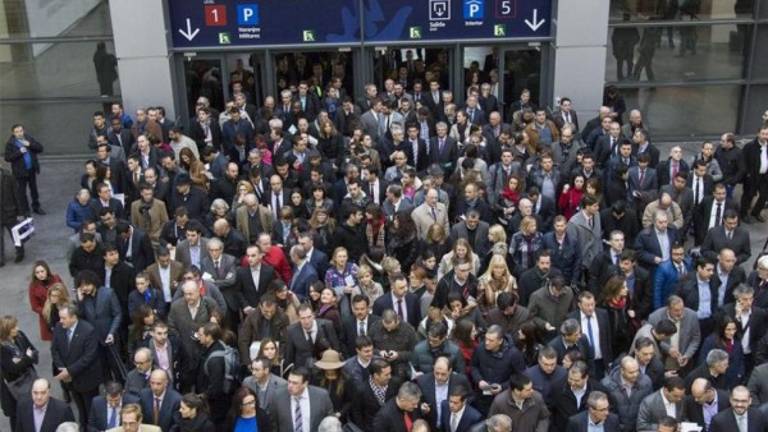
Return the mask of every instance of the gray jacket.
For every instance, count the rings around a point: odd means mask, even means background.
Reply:
[[[593,216],[593,228],[590,228],[583,211],[579,211],[571,217],[568,223],[567,231],[569,236],[577,239],[581,248],[582,264],[584,268],[589,268],[593,259],[601,253],[603,249],[601,221],[599,215]]]
[[[617,367],[607,376],[601,382],[616,403],[615,410],[619,417],[621,428],[623,432],[630,432],[635,430],[637,416],[640,405],[645,398],[653,392],[651,379],[646,374],[640,374],[637,380],[633,386],[629,398],[622,385],[621,372],[620,367]]]
[[[680,331],[679,342],[679,349],[680,353],[692,361],[694,355],[697,351],[701,342],[701,332],[696,312],[686,307],[684,310],[684,314],[679,327]],[[668,318],[667,309],[665,306],[651,313],[647,321],[654,326],[663,319]],[[671,344],[667,341],[659,344],[662,354],[667,355]]]
[[[244,379],[242,384],[252,390],[258,395],[259,405],[261,409],[267,411],[271,409],[272,404],[275,393],[282,389],[286,388],[287,384],[286,380],[274,374],[270,374],[266,388],[263,394],[254,376],[250,376]]]
[[[661,393],[663,389],[645,397],[641,403],[638,411],[637,420],[637,432],[656,432],[659,420],[667,415],[663,399]],[[685,418],[684,413],[684,403],[681,401],[675,404],[676,408],[676,414],[675,418],[679,422]]]

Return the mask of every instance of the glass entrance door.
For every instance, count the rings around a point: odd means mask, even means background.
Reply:
[[[196,56],[194,57],[185,57],[183,62],[185,81],[187,111],[189,116],[193,116],[196,111],[196,105],[200,97],[206,97],[210,103],[210,106],[219,111],[223,111],[225,103],[223,64],[222,60],[220,56]]]
[[[542,97],[542,50],[541,46],[527,47],[514,47],[504,49],[499,57],[503,63],[500,67],[503,72],[502,98],[508,107],[511,107],[520,101],[522,92],[527,89],[530,93],[530,101],[533,106],[546,106],[547,102]],[[509,112],[507,120],[512,120]]]

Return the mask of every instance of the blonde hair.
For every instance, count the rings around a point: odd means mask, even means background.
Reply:
[[[11,330],[17,326],[18,322],[17,318],[11,315],[7,315],[0,318],[0,341],[4,342],[11,340]]]
[[[42,310],[43,317],[50,325],[50,316],[53,305],[51,302],[51,294],[55,291],[59,293],[59,304],[66,304],[70,303],[70,299],[69,292],[63,283],[58,282],[53,284],[48,290],[46,300]]]
[[[525,232],[531,229],[532,228],[536,227],[536,220],[534,217],[530,216],[524,216],[520,223],[520,231]]]
[[[498,224],[494,224],[489,228],[488,235],[491,240],[491,244],[502,243],[506,243],[507,239],[506,231],[502,226]]]

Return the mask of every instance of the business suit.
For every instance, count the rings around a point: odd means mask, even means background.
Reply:
[[[758,406],[767,402],[768,402],[768,363],[758,365],[754,368],[747,384],[749,390],[752,398],[752,404]]]
[[[314,364],[314,360],[324,351],[328,349],[333,349],[340,353],[340,344],[332,322],[324,319],[316,318],[315,321],[317,330],[312,342],[307,339],[306,333],[299,322],[289,325],[286,332],[285,351],[284,359],[289,364],[294,364],[294,367],[310,367]]]
[[[254,283],[251,267],[239,268],[236,269],[235,283],[231,291],[232,300],[227,300],[229,305],[233,307],[233,311],[240,311],[249,306],[255,308],[258,304],[261,297],[267,290],[270,284],[275,277],[275,270],[270,266],[262,262],[260,265],[258,282]],[[227,291],[224,291],[225,299],[227,298]]]
[[[219,266],[217,271],[214,261],[211,256],[201,258],[201,263],[200,268],[203,273],[208,273],[212,278],[211,282],[217,286],[220,290],[225,291],[235,285],[235,273],[240,264],[235,257],[226,253],[222,253],[219,259]],[[231,307],[231,294],[228,299],[226,295],[227,302]]]
[[[373,427],[372,423],[376,415],[381,409],[387,401],[392,400],[397,394],[399,388],[400,382],[399,378],[394,377],[390,380],[384,395],[384,404],[381,403],[371,387],[367,375],[364,380],[347,381],[348,385],[354,385],[355,391],[353,405],[350,411],[350,421],[356,426],[365,431],[372,431]],[[349,360],[359,365],[355,357]],[[366,368],[366,374],[368,373]]]
[[[698,312],[700,305],[700,295],[698,287],[698,277],[693,273],[687,280],[678,287],[677,293],[684,301],[686,307]],[[713,282],[714,276],[708,281],[702,281],[709,287],[710,297],[710,309],[711,315],[709,319],[700,320],[701,322],[711,320],[722,305],[718,301],[718,291]],[[706,328],[702,324],[702,332],[705,337],[712,329],[711,325]]]
[[[597,335],[593,335],[597,338],[599,344],[602,364],[596,364],[596,369],[593,370],[591,375],[596,378],[601,379],[610,364],[614,359],[612,348],[612,329],[608,313],[605,309],[599,308],[595,308],[593,315],[590,321],[592,323],[597,322]],[[578,308],[568,315],[568,317],[576,320],[582,324],[581,312]],[[587,328],[582,328],[582,334],[588,337],[589,333]],[[590,346],[593,359],[595,350]]]
[[[444,143],[442,149],[440,149],[440,138],[436,136],[429,139],[429,158],[430,164],[439,164],[446,176],[454,172],[456,168],[455,164],[459,156],[459,151],[457,141],[447,135],[444,139]]]
[[[745,217],[750,211],[752,207],[751,215],[756,217],[760,215],[768,198],[768,173],[764,174],[760,174],[762,146],[757,138],[744,146],[742,150],[743,159],[745,164],[744,188],[744,192],[741,199],[741,214]],[[752,201],[756,194],[758,194],[758,198],[753,208],[751,205]]]
[[[130,256],[128,256],[128,252],[129,241],[125,240],[118,236],[116,245],[120,254],[120,259],[132,265],[136,272],[143,271],[148,265],[154,261],[155,257],[151,242],[145,231],[137,227],[133,227],[130,239]]]
[[[250,228],[248,207],[242,206],[236,210],[236,229],[242,233],[246,240],[256,239],[260,233],[252,233]],[[262,232],[271,233],[273,224],[272,212],[265,206],[259,205],[255,215],[259,220],[262,230]]]
[[[191,260],[190,247],[188,240],[184,239],[178,243],[176,249],[175,260],[182,264],[184,269],[189,268],[193,264]],[[210,258],[207,248],[207,244],[208,240],[204,238],[200,238],[198,243],[200,247],[200,261],[197,265],[201,264],[204,258]]]
[[[726,286],[724,290],[724,294],[723,305],[719,305],[722,307],[727,307],[729,303],[734,302],[733,290],[739,285],[746,282],[746,273],[743,268],[737,265],[728,273]],[[711,280],[711,285],[716,292],[720,291],[722,283],[719,272],[720,272],[719,264],[716,263],[714,273]]]
[[[412,293],[406,293],[403,299],[403,308],[405,309],[407,316],[407,321],[414,329],[418,328],[421,317],[420,316],[420,310],[419,299]],[[377,298],[372,307],[373,314],[380,316],[387,310],[390,309],[397,312],[391,293],[387,293]]]
[[[404,418],[405,412],[398,407],[395,398],[392,398],[381,408],[374,418],[371,431],[382,432],[408,432],[405,425],[405,420]],[[423,417],[418,408],[409,414],[411,419],[413,421]]]
[[[291,397],[286,388],[281,388],[275,392],[273,401],[268,412],[273,431],[278,432],[290,432],[294,431],[294,425],[291,407]],[[310,407],[309,431],[316,431],[323,418],[333,414],[334,410],[329,394],[326,390],[318,387],[308,385],[306,389]]]
[[[488,237],[489,223],[482,221],[480,221],[475,229],[474,242],[471,246],[473,251],[479,256],[483,256],[487,254],[490,248]],[[456,223],[451,229],[450,240],[454,243],[461,238],[469,240],[469,230],[465,222]]]
[[[168,316],[168,326],[172,329],[176,331],[180,339],[184,354],[184,358],[188,360],[184,365],[182,384],[182,389],[186,391],[190,387],[189,383],[194,383],[195,379],[195,374],[198,367],[201,346],[192,336],[198,331],[199,327],[210,321],[211,314],[217,309],[216,302],[209,298],[205,297],[201,297],[197,313],[194,318],[192,317],[187,304],[183,298],[179,298],[174,300],[171,305]]]
[[[696,244],[699,245],[703,242],[710,228],[710,220],[713,209],[718,203],[713,196],[706,196],[699,205],[694,207],[694,229]],[[739,211],[735,202],[731,199],[726,198],[724,202],[721,203],[720,224],[723,224],[723,218],[727,210]]]
[[[249,376],[244,379],[242,384],[255,392],[259,397],[259,407],[265,411],[271,411],[275,395],[280,390],[286,388],[287,384],[286,380],[274,374],[269,374],[266,388],[264,391],[264,396],[261,396],[261,390],[259,385],[253,376]]]
[[[109,419],[110,413],[105,396],[99,395],[94,398],[91,404],[88,421],[87,432],[98,432],[107,430],[109,427]],[[120,406],[139,402],[139,400],[133,396],[128,394],[123,394]],[[117,407],[116,418],[119,424],[120,413],[119,413],[120,407]]]
[[[697,423],[700,427],[705,427],[704,414],[704,410],[702,405],[696,402],[694,398],[690,395],[687,395],[684,400],[685,419],[690,422]],[[729,395],[728,393],[722,390],[715,390],[717,394],[717,411],[718,413],[730,408]]]
[[[660,162],[656,168],[660,186],[671,184],[673,180],[672,176],[672,172],[670,164],[670,159]],[[678,172],[685,172],[690,174],[690,169],[688,165],[685,161],[681,159],[678,164]]]
[[[640,166],[632,166],[628,172],[628,188],[629,196],[635,198],[637,201],[643,197],[635,197],[635,192],[649,194],[658,190],[658,180],[656,170],[652,168],[646,168],[643,176],[642,183],[640,180]],[[647,201],[640,201],[646,204]]]
[[[184,270],[184,266],[179,261],[171,260],[169,265],[170,287],[171,298],[172,298],[179,284],[182,280]],[[152,287],[156,288],[162,292],[162,280],[160,274],[160,267],[158,263],[154,263],[145,269],[149,276],[150,284]]]
[[[48,401],[46,410],[40,430],[40,432],[55,432],[60,424],[66,422],[75,422],[74,414],[68,404],[63,401],[51,397]],[[31,399],[26,399],[18,403],[16,414],[16,419],[15,432],[36,432],[33,413],[34,407],[33,403]]]
[[[565,432],[588,432],[589,428],[589,415],[588,411],[584,411],[569,418],[566,427]],[[605,432],[619,432],[621,429],[618,417],[615,413],[610,413],[606,419],[602,422],[603,430]]]
[[[637,432],[656,432],[659,420],[667,415],[664,403],[661,395],[662,389],[647,396],[641,403],[638,411],[637,424]],[[675,419],[679,422],[685,418],[684,405],[682,401],[675,403],[676,411]]]
[[[445,204],[438,202],[434,208],[436,219],[432,217],[432,208],[425,202],[417,207],[411,212],[411,216],[416,226],[418,237],[423,240],[425,239],[430,226],[436,223],[443,226],[448,233],[449,229],[448,212]]]
[[[735,414],[732,407],[720,412],[711,419],[710,432],[729,432],[740,431],[735,418]],[[762,413],[756,408],[749,408],[746,414],[747,416],[747,430],[744,432],[765,432],[768,428],[766,421]]]
[[[307,258],[310,264],[314,267],[319,278],[324,278],[325,275],[330,265],[328,255],[322,251],[314,247],[313,249],[307,253]]]
[[[430,425],[434,430],[445,421],[445,417],[450,415],[450,410],[441,411],[441,417],[439,420],[437,417],[436,385],[435,377],[434,373],[430,372],[422,375],[416,379],[416,383],[422,391],[422,400],[428,404],[432,409],[429,418]],[[440,402],[443,406],[452,390],[458,386],[462,386],[468,390],[472,388],[467,378],[461,370],[459,373],[453,371],[449,378],[447,395],[445,400]]]
[[[582,263],[584,268],[589,268],[592,261],[603,249],[601,223],[599,214],[593,216],[593,226],[591,229],[583,210],[579,211],[569,219],[567,230],[570,237],[578,239],[581,249]]]
[[[123,204],[119,200],[114,198],[110,198],[106,206],[101,199],[97,198],[91,200],[90,205],[94,216],[100,216],[100,211],[104,208],[109,209],[114,215],[118,219],[125,219],[125,210]]]
[[[356,341],[359,331],[357,319],[353,316],[348,320],[344,320],[343,324],[344,332],[344,353],[347,358],[351,358],[355,356],[356,352]],[[374,324],[380,320],[379,316],[369,313],[366,319],[365,335],[370,335],[370,330]]]
[[[654,272],[658,264],[653,260],[657,257],[662,257],[662,252],[656,232],[655,227],[652,226],[641,231],[636,238],[634,248],[637,253],[637,262],[650,272]],[[668,239],[668,243],[670,250],[666,250],[666,255],[670,257],[672,245],[678,240],[678,231],[670,226],[666,231]]]
[[[696,312],[685,306],[682,320],[679,325],[679,353],[689,359],[693,359],[694,354],[697,352],[701,342],[701,331],[697,317]],[[647,321],[653,325],[657,324],[663,319],[670,319],[665,306],[651,313]],[[660,352],[665,356],[669,353],[670,347],[669,342],[659,342]]]
[[[315,268],[309,262],[305,261],[300,268],[295,271],[289,285],[289,289],[302,300],[308,297],[311,284],[318,280],[319,278]]]
[[[182,396],[170,387],[166,388],[159,410],[158,422],[156,424],[153,419],[154,399],[154,395],[151,389],[147,388],[141,391],[139,395],[140,403],[144,417],[144,423],[159,426],[163,432],[169,432],[174,424],[180,419],[179,408]]]
[[[378,140],[381,138],[380,133],[379,122],[379,118],[382,114],[374,112],[374,109],[369,109],[360,116],[360,123],[366,134],[371,136],[374,140]]]
[[[40,208],[38,188],[36,178],[40,171],[40,167],[37,155],[43,152],[43,146],[36,140],[28,134],[24,134],[24,139],[30,144],[25,148],[25,152],[20,151],[22,147],[17,146],[15,137],[11,136],[7,142],[4,157],[6,162],[10,162],[13,175],[16,180],[18,194],[21,204],[23,213],[29,214],[30,208],[26,190],[29,185],[32,200],[31,207],[34,211]],[[26,167],[25,155],[29,155],[29,168]]]
[[[103,378],[101,360],[99,352],[99,338],[93,325],[80,318],[76,325],[70,342],[68,338],[68,330],[58,324],[54,330],[54,335],[51,347],[51,352],[53,363],[54,374],[58,374],[63,368],[67,370],[72,379],[68,386],[71,390],[81,419],[87,419],[91,399],[98,394],[98,388]]]
[[[733,231],[730,240],[726,235],[725,225],[721,225],[708,230],[701,247],[701,251],[704,255],[714,259],[722,249],[728,248],[734,251],[737,261],[737,265],[741,265],[751,258],[751,251],[750,236],[747,230],[741,226],[737,226]]]
[[[446,432],[469,432],[473,426],[481,422],[484,418],[482,414],[466,402],[464,410],[456,428],[455,431],[451,430],[451,416],[452,414],[449,409],[448,400],[442,402],[441,407],[442,415],[441,422],[439,425],[439,430]]]

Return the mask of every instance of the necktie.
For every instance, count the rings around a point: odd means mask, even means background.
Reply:
[[[588,220],[588,224],[591,230],[594,229],[594,217],[589,217]]]
[[[153,407],[153,424],[156,425],[159,423],[160,407],[160,398],[156,397],[153,399],[155,399]]]
[[[294,432],[303,432],[303,421],[301,408],[300,403],[300,398],[294,398],[295,405],[294,414]]]
[[[676,161],[672,161],[671,164],[671,171],[672,175],[670,180],[670,184],[672,182],[677,175],[679,170],[679,163]]]
[[[276,218],[279,217],[281,207],[281,201],[280,196],[279,194],[275,194],[275,214]]]
[[[566,113],[567,124],[568,123],[572,123],[571,119],[571,115],[570,113]]]
[[[459,421],[460,419],[457,413],[452,413],[451,416],[450,428],[450,432],[456,432],[458,428]]]
[[[220,260],[216,260],[214,264],[215,268],[215,272],[216,272],[218,278],[220,271]]]
[[[701,196],[700,186],[701,184],[701,179],[697,175],[696,180],[696,186],[694,192],[694,202],[695,204],[699,204]]]
[[[739,432],[748,432],[748,425],[746,420],[746,414],[741,416],[737,416],[737,420]]]
[[[312,334],[311,330],[306,332],[306,337],[307,341],[311,346],[314,342],[313,341]]]
[[[67,334],[68,345],[69,344],[70,344],[72,340],[74,332],[74,328],[70,328],[72,329],[68,329]]]
[[[369,183],[369,195],[371,199],[371,200],[375,201],[374,187],[374,183]]]
[[[445,140],[444,138],[440,138],[439,141],[439,149],[438,147],[439,153],[442,153],[444,146]]]
[[[728,240],[732,240],[733,232],[734,231],[726,231],[726,236]]]
[[[641,169],[639,173],[639,184],[642,188],[642,185],[644,180],[645,170],[643,169]]]
[[[108,428],[113,428],[117,427],[117,408],[113,407],[110,407],[110,414],[108,422]]]
[[[397,304],[397,313],[401,321],[404,320],[403,306],[402,305],[403,301],[402,299],[398,299]]]
[[[717,205],[715,217],[715,222],[714,226],[718,226],[721,224],[722,208],[722,203],[718,202]]]
[[[434,221],[435,222],[437,222],[436,210],[432,206],[431,210],[431,214]]]
[[[594,338],[594,333],[591,319],[592,317],[591,315],[587,315],[587,321],[588,339],[590,347],[594,350],[595,343]]]
[[[678,275],[681,277],[685,275],[686,273],[686,271],[685,266],[681,263],[679,264],[677,264]]]
[[[366,332],[365,323],[364,321],[359,321],[358,332],[358,336],[365,336]]]

